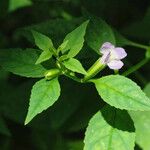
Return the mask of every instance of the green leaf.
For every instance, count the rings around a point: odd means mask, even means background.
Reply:
[[[133,38],[144,40],[149,41],[150,37],[149,31],[150,25],[150,20],[149,22],[150,18],[150,7],[148,7],[147,12],[146,12],[144,17],[142,18],[144,19],[140,19],[137,21],[135,21],[131,23],[127,26],[125,26],[125,27],[122,31],[127,35]]]
[[[81,140],[77,141],[73,140],[74,141],[68,141],[67,144],[69,150],[82,150],[83,148],[83,141]]]
[[[32,5],[32,1],[30,0],[9,0],[9,11],[14,11],[19,8]]]
[[[146,50],[146,58],[150,59],[150,48]]]
[[[64,66],[70,70],[74,72],[80,73],[83,74],[87,74],[87,73],[80,62],[76,59],[72,58],[69,59],[63,62]]]
[[[110,43],[115,44],[115,38],[112,30],[108,24],[101,19],[93,17],[92,17],[89,24],[88,29],[87,27],[86,40],[88,45],[99,54],[99,50],[103,43],[106,42],[112,42]]]
[[[149,85],[148,83],[144,89],[144,91],[149,98],[150,98],[150,82]]]
[[[54,79],[49,81],[48,81],[44,79],[40,80],[41,81],[36,82],[32,89],[31,94],[29,108],[27,116],[25,122],[25,124],[27,124],[38,114],[45,110],[49,107],[53,105],[55,101],[59,98],[60,94],[60,86],[57,78]]]
[[[51,39],[45,35],[42,34],[37,32],[38,31],[33,31],[32,29],[32,33],[34,37],[36,46],[40,48],[41,50],[46,51],[50,51],[48,50],[52,51],[54,48],[53,44]]]
[[[39,57],[35,64],[39,64],[45,61],[50,59],[52,57],[52,53],[51,52],[46,50],[47,51],[43,51]]]
[[[149,150],[150,146],[149,137],[150,139],[150,111],[131,111],[129,112],[134,122],[136,130],[136,141],[139,146],[144,150]],[[150,99],[150,82],[144,89],[144,91]]]
[[[114,30],[114,33],[116,41],[116,45],[121,46],[131,45],[132,42],[119,33],[118,31]]]
[[[112,106],[116,107],[117,108],[129,110],[150,110],[150,100],[136,83],[129,79],[125,77],[118,75],[108,75],[110,76],[103,77],[99,79],[93,81],[99,94],[104,101]]]
[[[82,48],[83,46],[84,40],[84,36],[86,31],[86,27],[87,27],[89,21],[86,21],[83,23],[78,27],[70,33],[68,34],[67,35],[64,40],[65,41],[63,42],[68,41],[66,48],[63,50],[61,51],[64,53],[68,51],[69,49],[68,56],[69,58],[72,57],[76,56]]]
[[[134,150],[134,146],[135,136],[133,123],[130,117],[126,111],[119,110],[109,106],[106,106],[100,113],[100,111],[94,115],[90,121],[86,131],[84,143],[85,143],[84,150]]]
[[[64,51],[67,46],[68,42],[68,41],[69,40],[65,41],[59,46],[57,50],[59,51],[57,52],[61,51]]]
[[[0,64],[5,70],[21,76],[37,78],[35,77],[43,77],[46,70],[42,65],[35,65],[35,63],[38,57],[37,53],[35,49],[28,49],[24,50],[18,49],[8,49],[4,50],[1,50],[0,53]]]
[[[16,30],[15,35],[19,40],[22,36],[24,37],[32,43],[34,43],[33,37],[31,33],[32,30],[34,30],[44,34],[45,35],[47,35],[52,38],[53,41],[56,46],[59,47],[60,44],[63,40],[66,35],[66,33],[68,33],[72,31],[80,24],[84,21],[83,18],[75,18],[70,21],[64,19],[60,19],[59,18],[55,19],[51,19],[44,21],[44,22],[33,25]]]

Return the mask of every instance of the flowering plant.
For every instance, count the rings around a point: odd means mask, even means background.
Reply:
[[[47,118],[49,123],[47,126],[51,128],[51,131],[59,131],[59,127],[63,125],[68,118],[70,124],[66,125],[71,130],[78,130],[86,129],[84,140],[84,150],[133,150],[136,142],[143,147],[141,140],[136,140],[136,136],[139,137],[139,125],[136,117],[143,112],[150,112],[150,97],[142,90],[140,86],[131,79],[126,77],[134,73],[149,61],[150,46],[142,45],[126,39],[116,31],[111,29],[103,20],[92,17],[88,18],[89,20],[84,21],[86,17],[85,17],[80,25],[67,34],[61,42],[56,43],[51,40],[50,37],[38,31],[38,28],[32,28],[26,29],[30,37],[35,44],[35,47],[29,48],[24,50],[20,49],[8,49],[0,52],[0,64],[3,69],[17,75],[29,78],[36,78],[40,80],[35,82],[31,90],[31,94],[24,124],[30,127],[30,121],[31,123],[31,129],[35,121],[36,126],[42,124],[42,121],[36,122],[37,117],[42,120],[42,116],[36,117],[39,114],[47,114],[45,118]],[[146,52],[144,59],[137,64],[129,68],[127,60],[130,55],[128,48],[122,48],[128,46],[144,49]],[[69,115],[73,114],[75,110],[81,114],[71,118]],[[97,32],[102,25],[105,30],[103,34],[102,31]],[[83,103],[80,109],[77,108],[81,102]],[[93,27],[96,25],[99,26],[97,30]],[[83,113],[88,114],[86,119]],[[117,44],[114,39],[121,42]],[[47,123],[43,123],[44,125],[43,130]],[[86,108],[86,103],[90,104]],[[55,107],[57,112],[55,115]],[[81,118],[81,122],[77,120]],[[106,37],[103,36],[107,33]],[[85,86],[87,89],[84,90]]]

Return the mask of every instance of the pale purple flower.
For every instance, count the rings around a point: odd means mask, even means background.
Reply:
[[[127,54],[124,49],[120,47],[116,47],[112,44],[109,42],[105,42],[100,49],[100,53],[102,53],[102,56],[100,60],[102,64],[108,65],[109,68],[115,70],[121,69],[124,64],[123,63],[121,60],[127,56]]]

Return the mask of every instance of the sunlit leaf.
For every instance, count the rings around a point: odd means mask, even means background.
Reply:
[[[87,73],[80,62],[76,59],[72,58],[69,59],[63,62],[64,66],[70,70],[74,72],[80,73],[83,74],[87,74]]]
[[[94,115],[90,121],[86,131],[85,135],[84,144],[85,142],[84,150],[129,150],[134,150],[135,135],[134,130],[134,126],[132,121],[130,117],[126,111],[124,111],[107,106],[103,110],[102,108],[102,112],[99,112]]]
[[[87,27],[89,21],[86,21],[83,23],[78,27],[74,30],[68,34],[67,35],[64,40],[65,41],[63,42],[68,41],[66,48],[62,51],[64,53],[68,51],[69,49],[68,56],[69,58],[72,57],[76,56],[80,51],[82,49],[84,42],[84,36],[86,31],[86,27]]]
[[[139,146],[144,150],[149,150],[150,146],[149,137],[150,139],[150,111],[131,111],[129,112],[134,122],[136,130],[136,141]],[[149,84],[145,87],[144,91],[149,98],[150,98],[150,84]]]
[[[31,94],[30,102],[29,107],[28,113],[25,121],[25,124],[29,123],[35,116],[45,110],[49,107],[53,105],[55,101],[59,98],[60,94],[60,86],[57,78],[56,78],[54,79],[53,79],[49,81],[48,81],[44,79],[40,80],[41,81],[36,82],[32,89]]]
[[[109,75],[93,81],[95,84],[97,90],[102,99],[107,103],[117,108],[129,110],[150,110],[150,100],[140,88],[136,83],[129,79],[125,77],[118,75]]]
[[[35,64],[39,64],[47,60],[48,60],[52,57],[52,53],[49,51],[43,51],[37,60]]]

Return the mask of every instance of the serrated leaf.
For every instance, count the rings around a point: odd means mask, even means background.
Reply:
[[[51,39],[45,35],[42,34],[36,31],[33,31],[32,29],[32,33],[34,37],[36,46],[40,48],[41,50],[46,51],[52,51],[50,50],[54,49],[54,47]]]
[[[75,58],[71,58],[63,62],[64,66],[70,70],[74,72],[80,73],[83,74],[87,74],[87,73],[80,62],[76,59]]]
[[[32,89],[31,94],[29,108],[27,116],[25,122],[25,124],[27,124],[38,114],[45,110],[49,107],[53,105],[55,101],[59,98],[60,94],[60,86],[57,78],[54,79],[49,81],[48,81],[44,79],[40,80],[41,81],[36,82]]]
[[[12,11],[14,11],[19,8],[32,5],[32,1],[30,0],[9,0],[9,9],[10,13]]]
[[[134,146],[135,136],[133,123],[130,117],[126,111],[119,110],[109,106],[107,106],[100,112],[96,113],[90,121],[86,131],[84,143],[85,143],[84,150],[134,150]]]
[[[110,26],[105,22],[101,19],[100,18],[92,17],[91,17],[89,25],[87,29],[86,38],[87,44],[94,50],[99,54],[99,50],[103,43],[106,42],[110,42],[114,44],[115,44],[115,38],[112,30]]]
[[[144,91],[149,98],[150,98],[150,82],[149,85],[148,83],[144,89]]]
[[[37,53],[35,49],[28,49],[24,50],[18,49],[7,49],[5,50],[1,50],[0,53],[0,64],[5,70],[21,76],[30,77],[35,77],[33,78],[39,77],[43,77],[46,70],[43,66],[39,64],[40,65],[35,65],[35,63],[38,57]]]
[[[136,83],[129,79],[125,77],[118,75],[109,75],[93,81],[95,84],[97,90],[102,99],[107,103],[117,108],[129,110],[150,110],[150,100]]]
[[[64,40],[65,41],[63,42],[68,41],[66,48],[63,50],[61,51],[64,53],[68,51],[69,49],[68,56],[70,58],[76,56],[82,48],[83,46],[84,40],[84,36],[86,31],[86,27],[87,27],[89,21],[86,21],[83,23],[78,27],[74,30],[68,34],[67,35]]]
[[[130,111],[129,113],[131,116],[134,122],[136,130],[136,141],[139,146],[144,150],[149,150],[150,146],[149,137],[150,139],[150,111]],[[150,84],[148,84],[144,89],[144,91],[149,98],[150,98]]]
[[[50,59],[52,57],[52,53],[51,52],[46,50],[47,51],[43,51],[39,57],[35,64],[39,64],[45,61]]]

